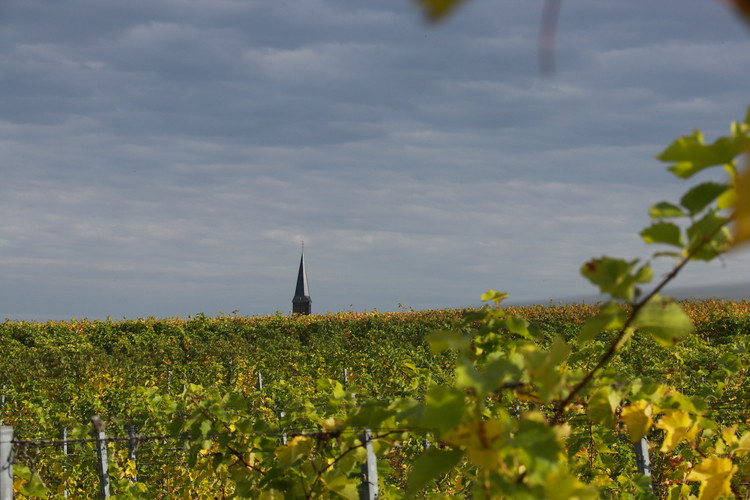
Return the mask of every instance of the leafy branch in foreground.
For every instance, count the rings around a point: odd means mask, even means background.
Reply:
[[[675,266],[646,294],[641,289],[655,278],[651,263],[608,257],[595,258],[582,266],[581,274],[611,299],[600,306],[599,313],[583,322],[576,336],[547,331],[500,307],[508,294],[488,290],[481,298],[495,305],[467,313],[456,329],[434,331],[427,339],[434,355],[454,351],[455,367],[452,383],[428,384],[424,397],[370,401],[365,397],[352,398],[338,385],[330,385],[338,411],[324,416],[307,404],[304,420],[325,430],[332,437],[316,444],[310,436],[298,435],[282,446],[252,434],[270,428],[266,422],[252,421],[209,398],[179,428],[194,434],[203,429],[203,436],[192,443],[195,468],[220,475],[237,497],[292,498],[326,494],[355,499],[357,466],[364,459],[355,429],[378,429],[377,454],[406,468],[406,478],[381,485],[384,499],[416,496],[533,499],[594,499],[606,493],[622,498],[699,498],[703,500],[742,496],[738,488],[750,477],[750,432],[744,419],[731,422],[736,413],[714,415],[709,412],[711,399],[732,387],[741,386],[748,373],[747,363],[729,352],[721,361],[724,375],[715,376],[703,394],[691,394],[670,384],[668,373],[650,379],[617,367],[618,354],[626,353],[635,335],[649,337],[652,352],[629,355],[658,356],[659,345],[667,355],[679,342],[688,342],[695,328],[680,303],[659,294],[692,261],[713,261],[734,244],[728,225],[743,215],[736,160],[750,145],[750,114],[743,123],[732,124],[731,134],[707,145],[699,132],[678,139],[659,156],[677,177],[688,178],[708,168],[722,165],[730,175],[727,183],[705,182],[689,189],[677,204],[663,201],[650,208],[651,224],[640,233],[645,243],[665,245],[671,250],[654,252],[652,258],[676,258]],[[608,458],[633,456],[632,443],[647,436],[659,444],[653,480],[637,473],[634,464]],[[238,411],[245,404],[241,398],[234,402]],[[747,343],[736,345],[737,352],[748,349]],[[255,473],[248,465],[264,470],[263,475]],[[242,468],[232,465],[242,455]],[[435,444],[428,448],[419,444],[427,440]]]

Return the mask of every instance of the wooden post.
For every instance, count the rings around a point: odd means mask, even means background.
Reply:
[[[361,466],[362,474],[362,481],[360,498],[367,500],[376,500],[378,497],[378,480],[377,465],[372,443],[372,434],[370,429],[365,429],[360,438],[360,439],[366,450],[366,462]]]
[[[13,426],[0,426],[0,500],[12,500],[14,492],[13,485],[14,475],[13,475],[12,452]]]
[[[263,388],[263,381],[262,374],[259,372],[258,371],[257,378],[257,382],[258,390],[262,390]]]

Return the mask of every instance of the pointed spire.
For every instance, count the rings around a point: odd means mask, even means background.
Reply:
[[[302,243],[302,250],[298,274],[295,293],[292,303],[293,307],[293,314],[311,314],[311,306],[312,302],[310,297],[304,259],[304,240]]]

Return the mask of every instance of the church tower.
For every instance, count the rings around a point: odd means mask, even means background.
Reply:
[[[295,294],[292,301],[292,314],[299,314],[310,315],[312,302],[309,291],[304,259],[304,244],[303,246],[297,280]]]

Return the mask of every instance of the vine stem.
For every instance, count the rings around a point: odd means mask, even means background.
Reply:
[[[630,326],[641,309],[671,281],[675,278],[690,260],[724,227],[730,222],[731,217],[701,239],[699,244],[695,245],[688,253],[652,291],[642,299],[632,304],[632,308],[630,313],[620,330],[617,336],[612,342],[607,350],[602,356],[597,363],[571,391],[564,400],[560,402],[552,419],[556,423],[561,423],[566,408],[575,398],[582,389],[588,385],[598,371],[618,352],[622,342],[628,333]]]
[[[344,451],[332,461],[324,467],[322,470],[318,471],[315,479],[310,486],[310,492],[307,498],[312,498],[315,486],[322,480],[322,474],[333,466],[351,452],[357,449],[365,446],[365,442],[358,445],[353,445]],[[383,434],[372,436],[372,440],[382,439],[392,434],[399,433],[399,431],[390,431]]]
[[[264,476],[266,472],[259,468],[253,465],[245,460],[243,454],[239,451],[226,444],[225,446],[232,455],[247,468],[256,472]],[[204,408],[200,406],[199,401],[194,397],[190,397],[192,402],[205,418],[215,423],[216,422],[208,412]],[[232,432],[228,425],[224,422],[221,422],[224,427],[231,433]]]

